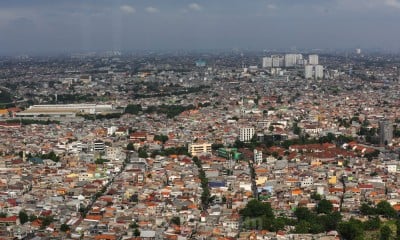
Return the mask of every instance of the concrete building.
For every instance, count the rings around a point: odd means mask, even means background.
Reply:
[[[272,58],[270,57],[264,57],[262,60],[262,67],[264,68],[268,68],[272,67]]]
[[[205,143],[195,143],[189,144],[188,149],[189,153],[193,156],[196,156],[203,153],[211,153],[212,148],[211,147],[211,143],[203,142]]]
[[[304,72],[305,79],[309,79],[313,78],[313,66],[311,65],[305,65],[305,74]]]
[[[319,56],[315,54],[311,54],[313,55],[309,55],[309,64],[312,65],[318,65],[319,63]]]
[[[314,78],[317,79],[322,79],[324,75],[323,70],[323,66],[321,65],[315,65],[314,68]]]
[[[380,144],[382,145],[386,145],[391,144],[393,137],[393,125],[390,121],[384,120],[383,120],[379,122],[379,134]]]
[[[254,149],[254,161],[257,165],[261,164],[263,159],[262,158],[262,151],[257,151],[259,150]]]
[[[253,135],[254,137],[255,129],[251,127],[246,127],[248,128],[240,128],[239,133],[239,140],[243,142],[248,142],[252,139]]]
[[[74,117],[78,114],[98,114],[117,113],[122,113],[122,110],[118,110],[111,104],[55,104],[53,105],[36,105],[30,106],[27,110],[17,113],[16,112],[16,116],[21,117],[41,117],[39,116],[48,117]]]
[[[297,63],[297,62],[303,58],[301,54],[286,54],[284,59],[285,67],[294,67]]]
[[[282,67],[284,64],[284,58],[278,55],[273,55],[271,56],[272,60],[272,67]]]

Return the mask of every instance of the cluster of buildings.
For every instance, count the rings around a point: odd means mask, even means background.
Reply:
[[[400,138],[397,130],[400,117],[398,95],[399,72],[394,68],[393,61],[386,61],[387,66],[373,65],[366,69],[354,64],[352,74],[341,70],[349,67],[347,62],[340,65],[340,56],[324,59],[327,70],[319,70],[318,54],[304,60],[300,54],[287,54],[282,57],[276,56],[263,60],[263,68],[252,68],[244,73],[240,63],[231,65],[234,57],[214,58],[203,56],[208,67],[196,67],[198,56],[187,56],[180,60],[174,57],[112,58],[82,58],[65,61],[56,66],[23,62],[14,66],[24,77],[13,73],[13,69],[0,68],[1,73],[8,74],[9,80],[0,83],[7,88],[15,88],[16,97],[24,109],[4,108],[0,118],[0,212],[7,216],[0,218],[0,235],[6,239],[30,237],[61,239],[188,239],[310,239],[317,236],[292,234],[290,227],[278,232],[248,231],[241,226],[240,211],[253,197],[270,202],[275,212],[293,218],[293,210],[300,206],[314,208],[317,202],[310,197],[316,193],[331,201],[337,211],[341,205],[344,218],[360,217],[358,210],[363,202],[377,203],[386,199],[396,210],[400,210],[400,196],[397,190],[399,170],[398,158]],[[202,189],[199,170],[190,157],[170,150],[182,148],[200,158],[212,200],[206,209],[202,204]],[[174,117],[169,117],[165,114],[146,110],[163,105],[194,106]],[[118,117],[83,120],[80,115],[118,113]],[[317,142],[327,136],[346,137],[349,141]],[[24,125],[23,119],[60,120]],[[128,105],[141,106],[137,113],[124,113]],[[320,77],[319,71],[329,73],[330,81],[314,81]],[[303,77],[303,67],[312,66],[311,78]],[[271,74],[270,68],[288,67],[276,75]],[[26,222],[21,222],[20,211],[32,217]],[[286,147],[283,143],[300,139],[305,140]],[[33,78],[28,95],[27,77]],[[248,62],[259,62],[260,57],[256,56]],[[254,144],[254,149],[247,148],[242,144]],[[166,141],[161,141],[155,136],[163,136]],[[335,238],[324,234],[325,239]],[[306,142],[316,138],[311,145]],[[49,73],[40,75],[34,71]],[[371,55],[365,61],[371,62]]]

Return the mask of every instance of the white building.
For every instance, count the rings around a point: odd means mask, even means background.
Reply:
[[[305,72],[304,76],[305,74],[305,79],[309,79],[313,78],[313,66],[311,65],[306,65],[305,68]]]
[[[312,65],[318,65],[319,63],[319,59],[318,55],[314,54],[310,55],[309,56],[309,64]]]
[[[259,150],[254,149],[254,161],[257,165],[261,164],[263,159],[262,158],[262,151],[257,151]]]
[[[272,60],[272,67],[282,67],[284,63],[284,58],[278,55],[273,55],[271,56]]]
[[[292,67],[296,65],[298,60],[302,59],[302,55],[300,54],[286,54],[284,59],[285,67]]]
[[[314,184],[313,181],[313,177],[309,176],[302,178],[300,183],[300,187],[303,188],[305,188],[313,185]]]
[[[255,133],[255,129],[251,127],[247,127],[249,128],[240,128],[239,133],[239,140],[243,142],[249,142],[251,140]]]
[[[324,74],[323,73],[323,66],[321,65],[316,65],[314,66],[314,70],[315,76],[314,74],[315,79],[322,79]]]
[[[322,65],[305,65],[304,72],[305,79],[322,79],[324,76],[324,70]]]
[[[262,60],[262,67],[264,68],[268,68],[272,67],[272,58],[270,57],[264,57]]]

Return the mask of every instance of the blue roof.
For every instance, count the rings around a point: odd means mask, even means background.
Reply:
[[[225,185],[225,182],[209,182],[209,187],[212,188],[225,187],[226,183]]]
[[[33,158],[29,158],[29,161],[35,164],[43,164],[43,159],[36,157],[31,157]]]

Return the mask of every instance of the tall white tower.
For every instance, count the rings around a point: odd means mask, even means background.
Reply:
[[[319,63],[319,59],[318,55],[314,54],[310,55],[309,56],[309,64],[312,65],[318,65]]]

